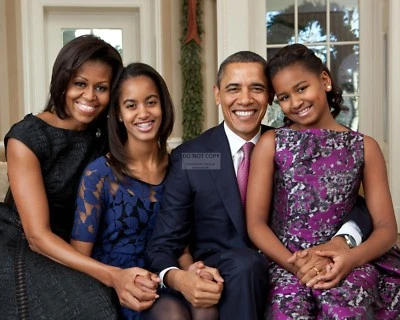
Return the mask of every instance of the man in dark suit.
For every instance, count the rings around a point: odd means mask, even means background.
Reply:
[[[265,59],[253,52],[242,51],[229,56],[220,66],[214,91],[216,104],[221,106],[225,121],[216,127],[210,129],[198,137],[181,145],[172,152],[170,170],[165,182],[165,192],[153,235],[148,247],[147,254],[151,270],[159,272],[164,284],[181,292],[187,300],[197,307],[206,307],[218,304],[221,319],[262,319],[266,307],[267,275],[267,262],[264,256],[254,249],[247,236],[243,208],[236,175],[243,156],[242,146],[247,142],[256,143],[262,133],[270,128],[260,124],[272,99],[272,93],[267,84]],[[179,269],[177,260],[188,244],[195,261],[203,261],[207,269],[214,277],[214,281],[202,278],[197,271],[187,271]]]

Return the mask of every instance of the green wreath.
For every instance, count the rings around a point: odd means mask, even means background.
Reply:
[[[183,119],[182,123],[183,127],[183,141],[189,140],[201,134],[203,123],[203,86],[201,69],[202,65],[200,54],[201,53],[200,38],[203,32],[201,21],[202,13],[200,9],[201,0],[194,1],[195,5],[195,20],[197,27],[195,34],[191,39],[188,30],[188,2],[192,0],[182,0],[181,22],[182,28],[182,35],[180,39],[181,45],[181,57],[179,62],[181,66],[183,91],[182,94],[182,103]]]

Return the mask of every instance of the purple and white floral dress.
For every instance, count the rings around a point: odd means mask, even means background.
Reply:
[[[287,128],[276,129],[276,144],[273,212],[270,220],[272,229],[285,246],[292,252],[305,249],[329,241],[343,223],[344,216],[354,207],[361,182],[364,163],[364,135],[351,131],[342,132],[320,129],[294,130]],[[400,256],[398,251],[394,251],[382,257],[379,266],[374,263],[365,265],[352,271],[337,287],[327,290],[314,290],[300,284],[298,278],[275,263],[271,264],[269,271],[270,281],[270,290],[267,315],[267,319],[398,319],[400,312]]]

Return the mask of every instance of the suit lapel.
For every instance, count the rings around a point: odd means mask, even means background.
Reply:
[[[210,137],[209,143],[207,144],[213,152],[220,153],[221,159],[221,166],[220,170],[211,170],[209,171],[214,181],[216,188],[227,211],[235,227],[244,240],[247,241],[247,233],[245,227],[244,213],[240,199],[240,195],[238,187],[229,145],[222,122],[216,129]]]

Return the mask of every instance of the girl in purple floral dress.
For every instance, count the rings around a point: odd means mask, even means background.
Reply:
[[[342,101],[341,91],[333,82],[329,71],[309,48],[295,43],[282,49],[269,62],[268,75],[287,122],[287,126],[266,133],[261,137],[252,154],[247,200],[247,228],[252,241],[271,261],[269,272],[270,289],[267,315],[267,319],[398,319],[400,315],[400,255],[398,250],[392,247],[396,241],[397,229],[388,183],[384,158],[377,142],[370,137],[350,130],[336,122],[334,118],[338,115]],[[333,261],[324,269],[317,265],[312,267],[319,282],[315,285],[302,285],[296,275],[298,269],[288,261],[294,252],[303,250],[330,240],[341,225],[345,215],[354,205],[361,183],[364,189],[367,205],[372,217],[373,231],[368,239],[358,247],[319,253]]]

